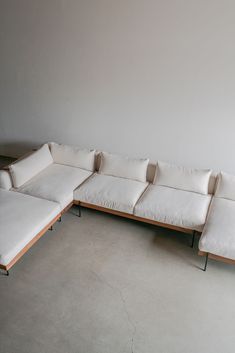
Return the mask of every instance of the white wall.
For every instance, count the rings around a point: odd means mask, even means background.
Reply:
[[[198,167],[210,167],[235,172],[235,19],[235,0],[36,0],[8,0],[0,2],[0,154],[17,156],[45,141],[52,140],[137,156],[149,156],[152,161],[160,159]]]

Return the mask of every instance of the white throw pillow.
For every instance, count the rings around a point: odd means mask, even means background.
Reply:
[[[95,165],[95,161],[96,151],[94,150],[79,149],[78,147],[60,144],[55,143],[51,143],[50,146],[52,156],[55,163],[66,165],[83,169],[91,171],[94,171]]]
[[[208,190],[209,182],[211,174],[211,170],[207,170],[193,169],[166,163],[158,161],[157,165],[154,183],[158,185],[166,186],[178,189],[194,192],[202,194],[208,194]]]
[[[233,200],[235,200],[235,175],[228,174],[223,172],[221,172],[218,177],[218,182],[215,194],[215,196],[219,198],[223,198]]]
[[[12,177],[13,185],[16,189],[21,186],[29,180],[54,162],[53,161],[49,148],[47,144],[45,144],[39,149],[30,155],[9,166],[9,169]]]
[[[126,157],[118,155],[110,154],[105,152],[101,152],[101,161],[99,171],[100,174],[115,176],[124,178],[136,180],[142,182],[146,182],[147,167],[149,163],[149,159],[138,159]]]

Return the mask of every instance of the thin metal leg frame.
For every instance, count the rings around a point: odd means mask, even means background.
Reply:
[[[8,270],[4,270],[4,272],[1,271],[1,275],[5,276],[9,276],[9,271]]]
[[[78,205],[78,212],[77,217],[81,217],[81,207],[78,203],[77,207]]]
[[[208,261],[208,257],[209,255],[207,252],[206,256],[205,263],[203,270],[205,272],[207,268]]]
[[[191,248],[193,248],[195,240],[196,231],[194,229],[192,236]]]

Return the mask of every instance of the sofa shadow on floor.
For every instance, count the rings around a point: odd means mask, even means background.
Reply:
[[[200,237],[200,233],[196,233],[194,245],[191,249],[192,235],[162,227],[153,225],[146,223],[128,219],[113,215],[114,214],[105,213],[92,209],[85,208],[81,207],[81,223],[84,213],[99,217],[99,213],[108,220],[115,220],[119,221],[123,224],[129,225],[133,224],[140,228],[140,237],[146,230],[146,237],[151,235],[150,246],[152,253],[157,249],[159,250],[158,257],[160,252],[163,257],[166,255],[173,259],[185,262],[185,264],[191,267],[204,273],[203,269],[206,257],[197,255],[199,250],[198,245]],[[235,270],[235,266],[211,259],[209,259],[209,266],[217,271],[228,271],[234,274]],[[75,204],[69,211],[72,215],[77,216],[79,212],[79,207]],[[138,236],[137,232],[134,236]]]
[[[192,241],[192,235],[157,226],[146,223],[128,219],[113,215],[114,214],[104,213],[93,209],[85,208],[81,207],[81,218],[77,218],[82,222],[83,215],[87,213],[94,217],[99,217],[99,214],[102,214],[102,218],[106,218],[107,220],[112,222],[112,220],[119,222],[124,226],[130,226],[132,225],[139,228],[140,232],[136,232],[135,236],[143,237],[143,232],[146,232],[146,238],[150,237],[149,247],[153,253],[157,249],[161,252],[163,257],[167,254],[172,256],[172,258],[183,260],[185,264],[197,269],[202,270],[204,262],[204,258],[198,257],[198,247],[199,235],[196,235],[195,240],[194,246],[193,250],[190,245]],[[75,205],[68,211],[75,216],[78,216],[79,212],[79,207]]]

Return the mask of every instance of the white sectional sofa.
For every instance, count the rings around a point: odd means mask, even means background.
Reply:
[[[235,181],[221,173],[219,187],[214,198],[215,177],[210,170],[201,170],[182,167],[162,162],[151,164],[148,159],[129,158],[93,150],[82,150],[77,147],[48,143],[36,151],[17,161],[0,172],[0,267],[7,271],[25,252],[60,216],[74,204],[95,209],[144,222],[158,225],[182,231],[193,235],[192,242],[196,232],[203,233],[200,242],[200,254],[207,254],[225,257],[235,258],[235,240],[233,245],[233,238],[232,223],[235,195],[234,189]],[[219,239],[219,227],[222,210],[229,216],[230,227],[223,241]],[[12,223],[8,231],[7,229],[12,213],[20,214]],[[220,222],[225,227],[225,222]]]

